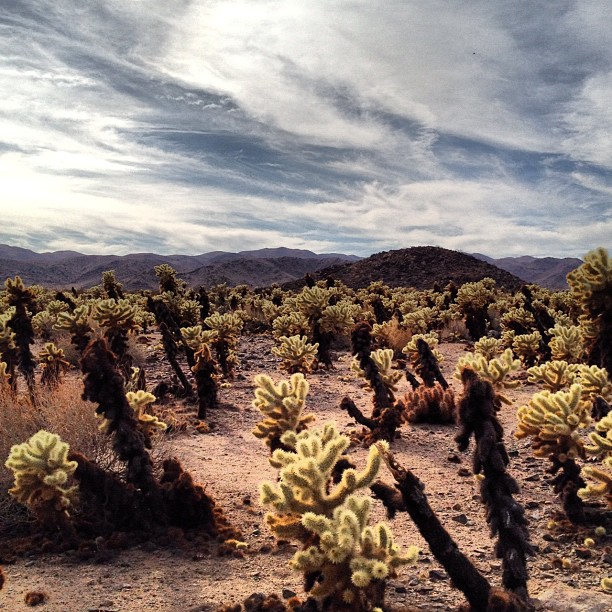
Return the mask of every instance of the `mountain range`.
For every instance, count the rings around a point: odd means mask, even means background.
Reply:
[[[155,289],[159,286],[153,267],[165,262],[177,270],[179,277],[192,286],[209,286],[224,282],[231,286],[243,283],[257,288],[274,284],[300,283],[307,272],[321,278],[331,275],[353,285],[366,285],[372,280],[383,280],[389,285],[430,286],[433,282],[477,280],[487,275],[510,287],[524,281],[555,289],[567,289],[565,274],[582,263],[579,259],[536,258],[528,256],[496,259],[477,253],[470,255],[436,247],[415,247],[379,253],[366,258],[337,253],[317,254],[311,251],[281,247],[237,252],[216,251],[197,255],[160,255],[152,253],[138,253],[121,256],[105,255],[86,255],[73,251],[62,251],[38,253],[28,249],[0,244],[0,279],[19,275],[26,284],[38,284],[52,288],[64,289],[72,287],[79,289],[99,284],[103,271],[114,270],[116,278],[128,290]],[[498,270],[514,275],[514,280],[498,274]]]

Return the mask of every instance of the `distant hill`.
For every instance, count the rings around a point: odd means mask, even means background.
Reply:
[[[432,288],[435,282],[443,286],[451,280],[458,285],[468,282],[478,281],[485,277],[493,278],[497,284],[511,290],[516,290],[524,283],[521,279],[491,264],[466,254],[438,247],[425,246],[382,252],[356,262],[337,265],[320,270],[314,277],[319,280],[328,276],[341,281],[353,288],[366,287],[370,282],[380,280],[391,287],[403,286],[416,288],[420,290]],[[303,280],[288,284],[288,288],[297,288],[303,285]]]
[[[553,290],[565,290],[569,288],[566,279],[567,273],[581,265],[583,260],[575,258],[538,258],[530,256],[510,257],[495,259],[479,253],[473,253],[472,256],[487,262],[515,275],[526,282],[536,284]]]
[[[167,263],[177,270],[179,276],[192,285],[208,285],[226,282],[230,285],[245,284],[256,287],[285,282],[303,277],[308,272],[313,272],[323,267],[360,260],[358,256],[338,254],[318,254],[305,250],[283,248],[265,249],[235,253],[218,251],[193,256],[181,255],[159,255],[152,253],[136,253],[123,256],[101,255],[86,255],[72,251],[41,253],[7,245],[0,245],[0,280],[18,275],[28,284],[38,284],[52,288],[86,288],[100,283],[102,272],[114,269],[117,280],[128,290],[158,289],[158,281],[153,269],[157,265]]]

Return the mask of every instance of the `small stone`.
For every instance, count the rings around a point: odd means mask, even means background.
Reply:
[[[538,481],[541,479],[541,475],[539,474],[533,474],[524,478],[525,481],[531,482]]]
[[[448,461],[452,463],[457,463],[457,464],[461,463],[461,458],[456,453],[452,453],[448,455],[447,460]]]
[[[575,549],[575,553],[578,558],[584,559],[588,559],[592,557],[592,551],[589,549],[585,547],[580,547]]]
[[[462,508],[461,504],[459,503],[455,503],[452,507],[452,509],[456,511],[460,511]]]
[[[468,524],[468,520],[467,516],[463,513],[462,514],[456,515],[450,518],[454,521],[459,523],[463,525],[467,525]]]
[[[462,467],[457,472],[459,476],[464,477],[469,477],[472,475],[470,470],[466,468]]]
[[[529,501],[525,503],[525,507],[528,509],[534,509],[539,507],[540,505],[540,503],[536,501]]]
[[[434,569],[429,571],[429,578],[432,580],[444,580],[448,579],[448,575],[443,571]]]
[[[398,586],[394,589],[396,593],[404,594],[408,592],[407,588],[404,586]]]
[[[283,598],[285,599],[289,599],[296,596],[296,593],[290,589],[286,588],[283,588],[281,592]]]

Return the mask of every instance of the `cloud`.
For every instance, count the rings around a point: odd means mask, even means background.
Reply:
[[[0,241],[28,247],[122,254],[136,250],[188,253],[279,246],[368,254],[383,249],[430,244],[494,255],[579,255],[609,240],[612,184],[612,116],[608,102],[612,93],[612,36],[607,26],[612,10],[605,1],[575,0],[541,4],[482,0],[460,5],[439,0],[336,3],[292,0],[136,1],[103,0],[78,6],[69,1],[9,0],[0,19],[0,85],[5,93],[0,100],[0,193],[3,216]]]

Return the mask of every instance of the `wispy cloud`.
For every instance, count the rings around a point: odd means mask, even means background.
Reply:
[[[364,255],[383,249],[429,244],[499,256],[523,254],[577,256],[608,241],[612,228],[612,112],[608,103],[612,94],[612,10],[606,1],[574,0],[536,4],[484,0],[460,4],[445,2],[329,2],[221,0],[132,1],[106,0],[83,4],[60,0],[8,0],[0,17],[0,199],[3,218],[0,241],[39,250],[74,249],[89,253],[122,253],[142,251],[194,253],[287,245],[319,251],[349,251]]]

